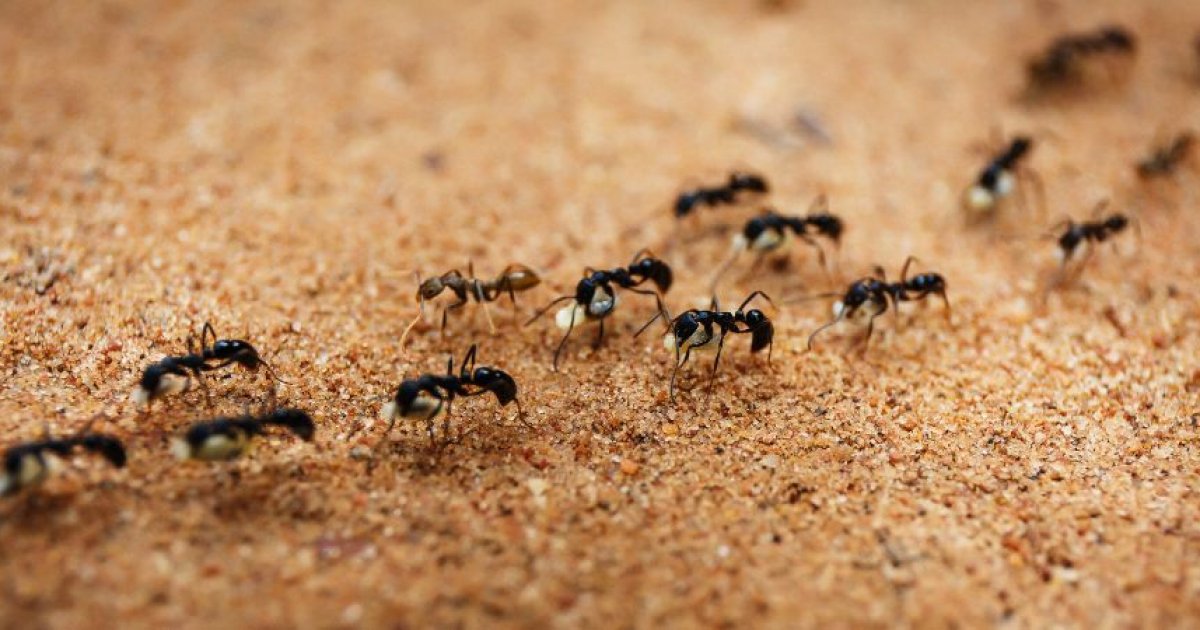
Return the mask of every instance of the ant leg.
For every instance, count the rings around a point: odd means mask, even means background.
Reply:
[[[490,332],[493,336],[497,334],[497,330],[493,321],[488,304],[484,301],[481,301],[480,304],[484,313],[486,319],[489,326]]]
[[[661,313],[657,313],[640,328],[637,331],[634,336],[635,339],[641,335],[647,328],[661,317],[663,313],[659,312]],[[670,324],[668,320],[668,328]]]
[[[679,352],[677,347],[676,350],[676,359],[669,385],[669,398],[672,402],[674,399],[674,387],[679,369],[687,362],[690,357],[691,348],[689,347],[681,360],[679,357]]]
[[[556,350],[552,365],[553,369],[556,373],[560,356],[573,329],[575,323],[576,309],[572,308],[570,322],[567,330],[559,344]]]
[[[873,327],[874,321],[878,314],[874,314],[869,318],[866,333],[863,339],[861,352],[865,355],[869,346],[869,342],[873,332]]]
[[[721,355],[723,349],[723,345],[727,332],[723,330],[719,340],[717,351],[711,373],[706,395],[706,402],[710,396],[715,380],[715,376],[717,372]]]
[[[527,326],[538,319],[556,305],[564,301],[574,299],[575,295],[564,295],[557,298],[535,313],[524,325]]]
[[[604,334],[604,327],[605,319],[601,318],[599,321],[599,328],[597,337],[593,344],[593,350],[598,350],[601,346],[603,340]]]
[[[902,285],[907,284],[907,272],[912,262],[918,261],[915,256],[910,255],[906,259],[901,271],[900,282]]]
[[[813,348],[813,343],[816,337],[822,332],[840,322],[844,318],[845,312],[845,307],[843,307],[843,311],[839,315],[829,322],[823,325],[813,332],[808,339],[807,344],[807,350],[811,351]]]
[[[518,311],[517,308],[517,304],[515,295],[515,291],[510,282],[508,286],[508,293],[513,306],[513,320],[514,326],[517,322],[517,315]]]
[[[671,321],[671,317],[669,312],[664,305],[662,301],[661,296],[657,291],[651,290],[638,289],[633,287],[625,287],[628,291],[644,295],[649,295],[655,298],[657,307],[660,313],[667,321]]]
[[[937,292],[943,301],[944,307],[945,318],[947,322],[951,322],[951,307],[946,292],[943,290]]]
[[[770,297],[762,290],[756,290],[749,295],[739,306],[737,310],[739,312],[743,311],[748,304],[756,297],[761,297],[774,307],[774,304]],[[714,306],[714,310],[716,310]]]
[[[202,330],[201,339],[200,343],[202,352],[204,348],[210,347],[206,343],[206,338],[211,338],[214,344],[217,339],[217,335],[214,328],[209,321],[204,323]]]
[[[710,284],[710,292],[715,295],[719,282],[724,275],[732,266],[735,263],[741,252],[741,248],[735,248],[731,254],[718,270]]]

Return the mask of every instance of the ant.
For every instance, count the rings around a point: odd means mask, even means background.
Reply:
[[[314,422],[308,413],[299,409],[285,408],[257,416],[246,414],[239,417],[226,417],[195,423],[181,436],[174,439],[171,450],[179,460],[192,459],[206,461],[226,461],[235,459],[251,451],[255,436],[265,435],[267,426],[274,425],[284,427],[304,441],[312,441],[315,431]]]
[[[1084,73],[1083,62],[1085,58],[1106,54],[1131,57],[1136,51],[1136,41],[1134,35],[1121,26],[1108,26],[1094,32],[1066,35],[1056,39],[1040,57],[1030,61],[1027,68],[1031,85],[1044,87],[1063,86],[1081,81]]]
[[[540,284],[540,277],[526,265],[512,264],[506,267],[494,280],[480,280],[474,276],[473,263],[469,263],[466,277],[457,269],[421,282],[418,272],[417,278],[419,286],[416,295],[420,309],[417,316],[404,330],[400,342],[401,349],[410,331],[424,317],[424,306],[426,301],[434,299],[444,292],[451,291],[458,300],[447,306],[442,312],[441,332],[444,333],[449,312],[464,307],[471,297],[481,305],[491,331],[495,335],[496,329],[487,305],[506,293],[516,306],[516,292],[528,290]]]
[[[199,354],[194,348],[190,336],[187,343],[188,355],[168,356],[146,367],[131,397],[136,406],[148,408],[152,401],[163,396],[184,392],[190,388],[192,377],[204,386],[203,372],[218,370],[236,363],[249,371],[255,371],[260,367],[265,367],[272,379],[282,382],[272,367],[249,342],[238,339],[218,339],[214,329],[207,321],[202,328]],[[205,344],[210,337],[213,341],[211,347]],[[205,387],[206,400],[209,395]]]
[[[1024,175],[1034,178],[1034,182],[1042,191],[1042,184],[1033,171],[1019,167],[1032,148],[1032,139],[1026,136],[1016,136],[1007,148],[993,158],[978,176],[975,182],[965,190],[963,197],[963,206],[967,211],[977,215],[989,213],[996,208],[1000,201],[1016,191],[1017,177]]]
[[[556,325],[565,332],[554,355],[553,368],[556,372],[560,356],[576,324],[599,323],[599,331],[593,348],[600,348],[604,335],[604,321],[616,308],[618,300],[614,285],[635,293],[654,296],[660,315],[666,313],[660,296],[669,290],[673,281],[672,269],[663,261],[655,257],[646,249],[637,252],[629,267],[604,270],[585,268],[583,277],[577,284],[574,294],[560,296],[538,311],[525,325],[531,324],[557,304],[571,300],[575,302],[557,311],[555,318]],[[648,281],[655,283],[657,291],[635,288]]]
[[[814,331],[808,339],[808,350],[812,349],[814,340],[821,332],[845,319],[868,318],[866,334],[863,341],[865,351],[872,333],[874,319],[889,309],[889,300],[897,313],[901,302],[921,300],[932,294],[940,296],[944,303],[946,318],[950,317],[950,305],[946,292],[946,281],[942,275],[932,272],[922,273],[909,278],[907,272],[915,257],[909,256],[903,265],[899,282],[889,283],[882,267],[876,267],[873,275],[854,281],[833,307],[834,319]]]
[[[845,227],[841,218],[828,212],[828,198],[822,194],[813,201],[806,216],[794,216],[782,215],[770,208],[764,209],[763,213],[747,221],[742,230],[733,240],[733,252],[714,277],[712,287],[714,292],[720,279],[736,260],[741,252],[751,250],[758,254],[753,266],[755,269],[767,254],[780,248],[786,244],[789,230],[796,236],[817,250],[821,265],[827,269],[825,253],[813,236],[824,236],[838,246]]]
[[[728,334],[751,334],[751,352],[756,353],[766,348],[768,352],[768,364],[771,357],[775,329],[772,321],[759,309],[744,310],[754,298],[759,297],[774,305],[769,296],[762,291],[754,291],[739,306],[735,312],[720,311],[715,295],[709,310],[691,309],[668,321],[668,332],[664,338],[664,346],[675,353],[675,360],[669,387],[670,400],[674,401],[674,386],[679,369],[688,361],[693,350],[701,352],[716,350],[707,392],[710,396],[725,339]],[[658,313],[638,331],[637,336],[664,314]]]
[[[730,174],[727,182],[723,185],[712,187],[699,187],[679,194],[674,205],[674,213],[677,218],[682,218],[690,214],[698,207],[702,205],[713,207],[723,204],[735,204],[738,193],[744,192],[764,194],[770,191],[770,187],[765,178],[758,174],[734,171]]]
[[[19,444],[11,447],[3,453],[3,469],[0,473],[0,496],[11,495],[25,488],[38,485],[47,479],[52,471],[51,461],[46,458],[47,453],[63,457],[70,456],[77,447],[82,448],[87,452],[99,454],[117,468],[123,468],[127,460],[124,444],[117,438],[108,434],[87,432],[86,430],[68,438],[52,439],[47,435],[41,440]]]
[[[392,400],[383,406],[381,416],[390,422],[384,438],[390,434],[399,417],[424,420],[432,446],[436,446],[434,419],[444,412],[443,435],[449,435],[449,419],[454,399],[459,396],[468,397],[493,393],[501,407],[516,402],[519,418],[524,423],[524,414],[517,396],[517,384],[510,374],[496,368],[487,366],[475,367],[477,344],[472,344],[465,355],[458,374],[454,375],[454,357],[449,358],[445,375],[424,374],[414,379],[404,380],[398,387]],[[473,391],[468,386],[479,388]]]
[[[1174,172],[1178,165],[1187,158],[1192,151],[1195,140],[1195,136],[1190,132],[1182,132],[1169,144],[1156,150],[1148,157],[1139,162],[1136,166],[1137,174],[1144,179],[1169,175]]]
[[[1081,272],[1084,265],[1094,249],[1089,245],[1104,242],[1129,227],[1131,219],[1124,214],[1114,213],[1105,218],[1077,223],[1069,219],[1059,223],[1057,227],[1066,228],[1057,238],[1062,270],[1073,259],[1077,250],[1084,245],[1088,245],[1083,259],[1079,263],[1075,273]],[[1094,215],[1099,216],[1108,205],[1108,200],[1099,202],[1094,211]]]

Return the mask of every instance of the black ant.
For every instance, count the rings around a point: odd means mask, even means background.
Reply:
[[[821,332],[845,319],[868,318],[866,335],[863,340],[865,350],[872,333],[874,319],[889,309],[889,300],[897,313],[901,302],[922,300],[930,295],[939,295],[944,302],[946,318],[950,317],[950,305],[946,292],[946,281],[941,274],[930,272],[922,273],[909,278],[907,272],[915,257],[909,256],[903,265],[899,282],[887,283],[885,271],[880,267],[876,267],[873,275],[854,281],[833,307],[834,319],[814,331],[808,339],[808,349],[812,349],[814,340]]]
[[[689,309],[668,322],[668,332],[664,339],[664,346],[676,355],[669,387],[670,399],[674,400],[674,385],[679,370],[689,359],[693,351],[716,351],[707,392],[711,394],[726,334],[751,334],[751,352],[756,353],[765,348],[768,352],[768,364],[773,350],[774,326],[772,321],[759,309],[744,310],[755,297],[761,297],[771,304],[769,296],[761,291],[754,291],[739,306],[735,312],[720,311],[715,295],[709,310]],[[643,331],[663,314],[655,315],[637,334]]]
[[[1169,175],[1174,172],[1178,165],[1186,159],[1192,151],[1195,141],[1194,135],[1190,132],[1182,132],[1170,144],[1157,149],[1148,157],[1139,162],[1136,166],[1137,174],[1144,179]]]
[[[618,297],[613,285],[635,293],[653,296],[660,314],[666,312],[661,297],[672,286],[673,274],[667,263],[655,257],[648,250],[641,250],[635,256],[632,263],[626,268],[617,268],[609,270],[596,270],[589,267],[584,269],[584,276],[577,284],[574,294],[560,296],[538,311],[525,325],[535,321],[557,304],[571,300],[575,302],[556,312],[555,324],[565,332],[554,355],[553,367],[556,371],[560,356],[576,324],[599,323],[599,332],[593,347],[598,348],[602,342],[604,334],[604,321],[615,309],[618,303]],[[648,281],[653,282],[659,291],[655,291],[635,288]]]
[[[458,374],[454,375],[454,357],[449,358],[445,375],[424,374],[414,379],[404,380],[398,387],[392,400],[385,404],[380,415],[389,422],[385,437],[390,434],[398,418],[406,418],[424,420],[432,445],[436,446],[434,419],[444,412],[443,435],[449,435],[449,419],[454,399],[459,396],[468,397],[493,393],[500,407],[516,402],[519,418],[524,423],[524,414],[517,396],[517,385],[512,376],[497,368],[485,366],[475,367],[477,345],[473,343],[465,355]],[[479,388],[473,391],[469,387]]]
[[[23,489],[40,484],[48,478],[52,471],[51,463],[46,457],[47,452],[62,457],[69,457],[76,448],[81,448],[88,452],[99,454],[117,468],[125,467],[127,459],[123,443],[116,437],[100,433],[93,433],[85,431],[73,436],[54,440],[48,436],[41,440],[15,445],[6,450],[3,457],[3,471],[0,471],[0,496],[13,494]]]
[[[797,237],[817,250],[821,265],[826,268],[826,255],[814,236],[824,236],[837,245],[845,228],[841,218],[828,212],[828,201],[826,195],[820,195],[814,200],[806,216],[781,215],[768,207],[762,214],[747,221],[741,232],[734,237],[731,256],[716,273],[711,285],[714,291],[720,279],[736,260],[741,252],[749,250],[758,253],[753,267],[758,265],[767,254],[780,248],[786,244],[789,230]]]
[[[285,408],[257,416],[248,414],[238,417],[226,417],[195,423],[184,434],[173,441],[172,451],[178,459],[193,459],[205,461],[223,461],[235,459],[251,451],[254,437],[265,434],[268,426],[282,426],[305,441],[312,441],[315,431],[314,422],[308,413],[299,409]]]
[[[1028,72],[1031,85],[1044,87],[1063,86],[1081,81],[1084,74],[1083,60],[1087,58],[1108,55],[1131,57],[1136,51],[1136,41],[1134,35],[1121,26],[1108,26],[1092,32],[1062,36],[1053,42],[1042,55],[1028,64]]]
[[[978,215],[989,213],[996,208],[997,204],[1016,190],[1017,178],[1022,175],[1034,176],[1033,171],[1020,168],[1020,164],[1032,148],[1032,139],[1026,136],[1018,136],[981,171],[975,182],[965,190],[963,197],[963,206],[968,212]],[[1041,181],[1035,178],[1035,182],[1041,191]]]
[[[131,397],[135,405],[148,407],[153,400],[168,395],[188,391],[193,377],[203,385],[203,372],[218,370],[236,363],[249,371],[255,371],[260,367],[265,367],[272,379],[282,382],[270,365],[249,342],[237,339],[218,339],[214,329],[207,321],[203,327],[200,342],[200,353],[195,352],[191,338],[187,339],[188,355],[168,356],[146,367]],[[205,344],[211,338],[212,346]]]
[[[1057,224],[1065,229],[1057,238],[1062,269],[1075,258],[1075,253],[1081,246],[1088,245],[1084,258],[1077,267],[1077,271],[1081,271],[1086,261],[1091,255],[1093,249],[1090,245],[1104,242],[1129,227],[1131,221],[1125,214],[1115,213],[1105,218],[1077,223],[1069,219]],[[1108,201],[1102,201],[1095,207],[1094,214],[1099,216],[1107,206]]]
[[[474,276],[473,263],[468,263],[468,272],[466,276],[456,269],[421,282],[418,274],[419,285],[416,295],[420,309],[417,316],[404,330],[400,342],[402,349],[409,332],[424,315],[424,306],[426,301],[434,299],[445,291],[451,291],[458,300],[446,306],[442,313],[441,332],[444,333],[449,312],[464,307],[471,298],[481,305],[493,335],[496,331],[487,303],[495,301],[501,296],[507,294],[516,307],[516,292],[528,290],[540,284],[540,278],[534,271],[525,265],[513,264],[506,267],[494,280],[481,280]]]
[[[769,185],[765,178],[757,174],[736,171],[731,173],[727,181],[724,185],[713,187],[700,187],[679,194],[674,205],[674,213],[677,218],[682,218],[693,212],[696,208],[703,205],[713,207],[723,204],[735,204],[738,194],[743,192],[764,194],[770,191]]]

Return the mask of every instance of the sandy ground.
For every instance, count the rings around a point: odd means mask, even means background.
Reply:
[[[1200,19],[1196,2],[556,2],[0,2],[0,432],[4,445],[87,423],[127,439],[132,462],[120,472],[83,457],[41,490],[0,504],[0,624],[6,627],[651,626],[1180,626],[1200,619],[1196,440],[1200,342],[1195,165],[1151,186],[1138,181],[1130,165],[1157,139],[1200,121],[1200,85],[1191,42]],[[768,174],[779,209],[800,213],[820,190],[850,225],[837,265],[842,283],[882,263],[893,275],[909,253],[948,278],[954,314],[947,324],[935,304],[883,319],[869,355],[854,352],[852,330],[835,331],[806,353],[805,337],[829,315],[827,301],[769,308],[779,327],[772,365],[732,339],[710,400],[702,361],[684,370],[675,403],[665,397],[670,362],[657,337],[631,339],[652,306],[635,295],[621,305],[599,352],[579,334],[557,374],[549,369],[557,334],[548,319],[521,329],[507,304],[494,309],[502,333],[493,338],[475,308],[452,322],[446,339],[421,326],[402,353],[397,338],[414,311],[412,270],[428,275],[472,262],[485,274],[517,261],[539,268],[547,282],[519,300],[520,317],[573,285],[583,266],[615,267],[649,244],[677,267],[672,309],[699,305],[729,242],[704,231],[752,215],[752,208],[706,211],[672,249],[671,198],[684,186],[720,180],[734,166]],[[315,444],[272,437],[250,458],[226,465],[175,464],[166,443],[193,420],[266,405],[268,380],[239,371],[212,381],[212,407],[193,391],[139,417],[127,399],[142,366],[183,346],[204,320],[258,345],[280,370],[279,402],[311,409],[320,427]],[[532,430],[483,397],[455,407],[455,422],[472,433],[435,455],[417,426],[397,427],[374,460],[360,457],[384,438],[377,412],[401,378],[435,370],[477,340],[481,359],[515,375]],[[1110,22],[1129,25],[1142,43],[1129,79],[1062,102],[1022,103],[1023,60],[1056,34]],[[1047,184],[1046,217],[1006,207],[995,224],[965,227],[957,198],[1002,133],[1037,137],[1031,163]],[[1136,217],[1141,230],[1097,251],[1079,286],[1041,298],[1055,248],[1039,234],[1060,217],[1084,218],[1101,198]],[[809,250],[797,247],[790,259],[747,276],[745,260],[721,291],[726,304],[759,287],[778,298],[831,288]],[[797,110],[821,122],[830,142],[788,129]]]

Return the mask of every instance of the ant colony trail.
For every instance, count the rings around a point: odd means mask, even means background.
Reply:
[[[1178,0],[982,4],[858,2],[636,3],[435,2],[111,4],[0,2],[0,453],[0,626],[9,628],[178,627],[1190,627],[1200,622],[1200,455],[1200,269],[1196,127],[1200,122],[1200,4]]]

